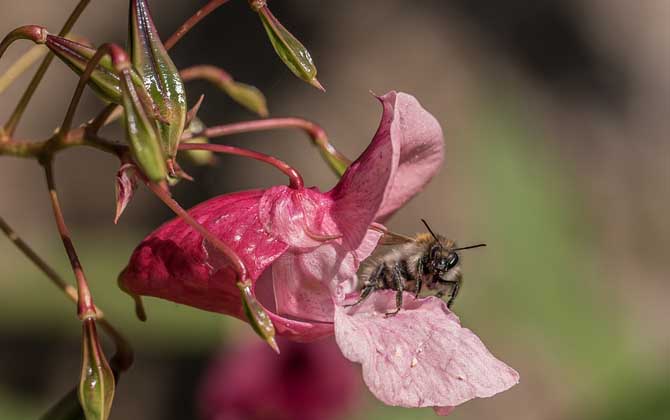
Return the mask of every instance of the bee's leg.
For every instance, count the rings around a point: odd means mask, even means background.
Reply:
[[[447,307],[450,309],[459,291],[461,283],[459,282],[455,282],[454,286],[450,294],[450,298],[447,303]]]
[[[418,278],[415,278],[410,272],[407,266],[407,261],[401,261],[401,270],[404,277],[406,279],[409,281],[415,280],[414,297],[415,299],[418,298],[422,288],[423,277],[422,272],[423,274],[423,263],[420,259],[417,265],[417,273],[419,273]]]
[[[344,307],[348,307],[355,306],[359,304],[365,300],[370,294],[374,290],[378,288],[382,288],[384,279],[385,273],[387,269],[385,264],[380,264],[365,282],[362,290],[358,300],[351,304],[344,305]]]
[[[394,290],[396,290],[396,310],[385,314],[385,317],[389,317],[395,315],[401,310],[403,302],[403,298],[404,282],[400,268],[396,265],[393,269],[393,280]]]

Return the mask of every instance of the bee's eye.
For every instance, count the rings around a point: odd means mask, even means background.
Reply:
[[[454,267],[458,264],[459,260],[459,258],[457,254],[456,253],[452,253],[447,256],[446,261],[446,269],[450,269]]]

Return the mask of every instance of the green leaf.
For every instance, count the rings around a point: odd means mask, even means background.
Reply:
[[[130,45],[131,59],[133,66],[143,81],[146,90],[157,107],[157,111],[161,117],[157,123],[159,137],[168,158],[175,159],[179,142],[184,128],[187,109],[186,99],[184,86],[178,70],[172,61],[160,39],[159,35],[152,20],[146,0],[130,0]]]
[[[101,348],[97,333],[94,319],[90,318],[83,321],[82,358],[82,368],[79,389],[79,400],[84,413],[87,420],[106,420],[109,416],[114,395],[115,387],[115,381],[114,376]]]

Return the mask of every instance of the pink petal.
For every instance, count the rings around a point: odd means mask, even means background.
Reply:
[[[399,161],[399,154],[394,149],[395,145],[391,140],[392,136],[391,132],[394,115],[394,103],[395,93],[393,92],[379,98],[384,108],[381,121],[376,133],[371,142],[358,159],[351,164],[338,183],[328,194],[332,197],[334,204],[332,216],[339,229],[344,235],[347,247],[351,249],[357,248],[365,235],[369,226],[375,219],[381,206]]]
[[[351,251],[344,248],[341,239],[330,241],[308,252],[289,251],[282,255],[272,266],[275,299],[279,313],[295,317],[332,322],[334,314],[334,300],[338,302],[342,301],[346,295],[355,289],[355,275],[361,262],[373,252],[382,233],[375,230],[369,230],[357,250]]]
[[[414,196],[421,191],[437,172],[444,161],[444,141],[441,127],[435,118],[421,106],[419,102],[413,96],[403,93],[391,92],[380,98],[386,104],[391,104],[393,111],[393,117],[390,129],[390,139],[394,145],[394,153],[398,155],[397,160],[397,167],[387,188],[385,197],[377,216],[377,220],[384,221]]]
[[[135,165],[128,163],[121,166],[117,172],[115,185],[116,203],[116,212],[114,221],[115,225],[123,212],[134,195],[138,185],[138,179]]]
[[[260,201],[259,210],[260,220],[266,232],[294,248],[312,248],[321,245],[326,238],[341,236],[340,232],[328,214],[333,203],[331,198],[315,189],[304,188],[300,189],[294,189],[287,186],[276,186],[266,190]]]
[[[120,278],[121,285],[131,293],[162,298],[206,310],[228,314],[244,320],[239,291],[235,285],[235,276],[227,266],[227,261],[193,229],[180,219],[176,218],[160,227],[146,238],[134,251],[129,263]],[[258,208],[263,191],[255,190],[216,197],[197,206],[189,211],[194,218],[236,251],[246,265],[249,275],[254,282],[289,246],[267,234],[259,221]],[[279,334],[309,340],[332,334],[332,324],[326,324],[291,320],[269,313]]]
[[[460,325],[458,318],[447,309],[445,302],[434,297],[415,299],[406,292],[404,308],[395,316],[386,318],[384,314],[395,309],[395,291],[376,291],[361,305],[351,308],[337,307],[335,315],[335,329],[336,339],[343,353],[348,359],[362,364],[365,383],[376,397],[387,404],[408,407],[439,407],[446,412],[446,407],[459,405],[475,397],[488,397],[505,390],[518,383],[519,374],[493,356],[475,334]]]

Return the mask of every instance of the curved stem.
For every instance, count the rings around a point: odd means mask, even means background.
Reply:
[[[77,254],[68,229],[65,223],[56,189],[51,158],[50,156],[46,161],[42,162],[44,166],[48,188],[57,227],[74,273],[77,283],[78,305],[78,314],[81,320],[92,317],[96,318],[96,312],[86,277],[82,266]]]
[[[216,237],[207,229],[199,223],[171,197],[169,192],[162,186],[153,182],[145,181],[146,184],[154,194],[170,208],[175,214],[181,218],[221,252],[229,261],[237,276],[237,281],[245,281],[247,278],[247,272],[245,264],[233,249]]]
[[[341,176],[346,168],[351,164],[351,160],[339,152],[330,142],[325,132],[320,126],[313,122],[300,118],[289,117],[285,118],[271,118],[210,127],[198,133],[186,134],[182,140],[199,137],[206,137],[210,138],[235,134],[287,128],[296,128],[305,131],[310,137],[334,171]]]
[[[96,67],[102,58],[106,55],[110,55],[115,66],[127,61],[127,55],[120,47],[113,44],[103,44],[88,62],[84,71],[81,75],[63,121],[59,130],[59,138],[69,132],[71,127],[75,112],[87,83]]]
[[[49,53],[44,59],[41,64],[20,100],[9,119],[4,126],[4,131],[7,136],[12,136],[28,104],[52,61],[54,57],[54,53]],[[91,0],[80,0],[59,33],[59,37],[67,35],[90,1]]]
[[[228,154],[251,158],[257,160],[267,163],[275,167],[286,175],[290,181],[290,187],[296,189],[300,189],[304,187],[304,182],[298,171],[286,163],[272,156],[250,150],[227,145],[213,144],[189,143],[183,143],[179,145],[179,150],[202,150]]]
[[[77,304],[78,298],[76,289],[69,284],[47,263],[23,240],[17,234],[1,216],[0,219],[0,228],[17,248],[50,279],[52,283],[58,287],[73,303]],[[116,349],[116,353],[112,359],[113,364],[115,369],[120,372],[126,371],[133,362],[133,351],[127,340],[123,336],[105,317],[103,311],[95,307],[97,321],[114,342]]]
[[[210,0],[207,4],[198,10],[179,27],[176,32],[172,34],[164,44],[166,49],[170,49],[187,33],[204,18],[219,7],[227,2],[229,0]]]
[[[0,77],[0,94],[6,90],[18,77],[30,68],[34,63],[45,55],[49,51],[43,46],[35,45],[15,61]]]

